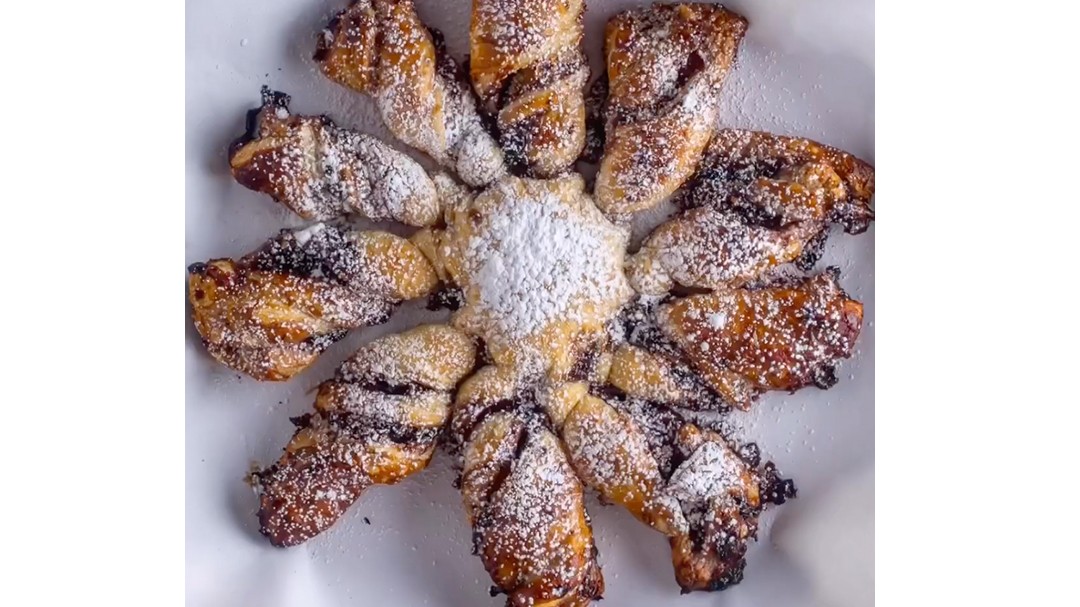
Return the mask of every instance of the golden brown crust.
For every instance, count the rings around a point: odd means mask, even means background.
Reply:
[[[320,386],[313,412],[295,420],[299,427],[277,463],[253,475],[260,497],[260,530],[276,547],[300,544],[331,526],[371,484],[393,484],[426,467],[434,451],[437,438],[449,415],[450,391],[474,368],[476,351],[471,340],[450,327],[429,325],[371,342],[342,365],[336,377]]]
[[[609,501],[623,506],[641,522],[669,536],[686,532],[686,523],[677,501],[664,493],[665,482],[645,437],[627,414],[619,411],[601,399],[587,395],[579,400],[568,415],[560,431],[569,459],[582,482]]]
[[[585,143],[585,116],[584,91],[590,70],[583,50],[583,16],[585,5],[584,0],[473,0],[469,66],[473,86],[485,108],[496,116],[501,145],[510,160],[521,164],[529,175],[540,177],[553,176],[567,169],[579,155]]]
[[[249,113],[249,132],[230,146],[230,165],[234,178],[247,188],[267,194],[305,219],[327,220],[349,213],[357,213],[372,220],[392,220],[415,226],[431,225],[439,218],[439,207],[435,187],[422,167],[408,156],[367,135],[338,127],[326,117],[299,116],[288,113],[288,96],[264,89],[262,107]]]
[[[717,133],[710,143],[695,177],[678,197],[678,203],[686,207],[709,206],[732,209],[755,216],[758,220],[783,225],[818,217],[842,225],[847,232],[855,234],[865,231],[875,216],[871,204],[875,186],[873,166],[842,150],[807,139],[746,130],[725,129]]]
[[[658,227],[627,264],[628,277],[634,289],[643,294],[662,295],[677,286],[710,289],[744,286],[777,266],[794,262],[801,270],[810,270],[822,253],[830,222],[840,223],[851,233],[863,232],[874,217],[870,204],[873,193],[873,168],[849,154],[812,141],[749,131],[723,130],[715,136],[695,177],[678,195],[677,203],[691,208]]]
[[[210,354],[223,364],[260,380],[285,380],[307,367],[327,347],[354,326],[382,320],[387,312],[376,308],[350,309],[341,303],[351,300],[344,288],[285,274],[252,270],[230,259],[218,259],[202,264],[193,264],[189,269],[189,297],[192,307],[194,324]]]
[[[624,393],[653,402],[684,405],[696,397],[696,386],[689,385],[679,376],[675,362],[661,354],[628,344],[621,344],[615,348],[607,378],[609,384]]]
[[[796,390],[811,384],[826,388],[836,383],[835,366],[841,359],[850,357],[861,328],[863,308],[861,303],[847,297],[838,284],[834,269],[795,285],[753,290],[741,289],[719,290],[711,294],[687,297],[663,306],[659,313],[659,324],[665,335],[681,348],[702,378],[731,404],[745,410],[758,393],[770,390]]]
[[[801,221],[776,229],[749,223],[733,213],[720,211],[712,207],[701,207],[686,211],[662,224],[647,238],[639,251],[628,260],[626,270],[631,286],[641,294],[663,295],[677,286],[710,289],[741,286],[761,277],[765,272],[780,265],[796,261],[803,253],[807,245],[823,228],[820,221],[812,219]]]
[[[456,400],[453,427],[462,450],[463,464],[461,488],[467,515],[474,530],[474,546],[498,590],[508,595],[507,606],[552,606],[587,605],[603,592],[603,580],[583,499],[583,489],[554,433],[547,427],[538,405],[524,402],[512,383],[492,366],[464,384]],[[499,398],[510,392],[509,398]]]
[[[758,516],[767,503],[782,503],[796,494],[792,481],[781,479],[770,463],[760,470],[756,444],[737,449],[716,432],[699,428],[668,407],[646,401],[635,395],[625,395],[608,400],[590,396],[580,398],[560,431],[569,459],[582,481],[604,499],[624,507],[641,522],[668,536],[677,580],[684,591],[721,589],[741,581],[749,541],[755,537]]]
[[[623,215],[651,208],[675,191],[695,171],[718,122],[720,85],[732,65],[747,24],[744,18],[717,5],[696,3],[672,5],[657,4],[620,13],[610,20],[605,31],[605,50],[609,89],[606,105],[605,147],[595,187],[598,207],[610,215]]]
[[[483,186],[505,173],[503,153],[494,140],[484,129],[468,86],[461,79],[460,71],[436,37],[422,23],[411,0],[355,0],[349,7],[333,19],[320,39],[315,57],[328,77],[342,85],[373,97],[388,128],[401,141],[426,153],[443,166],[453,169],[461,179],[473,186]]]
[[[261,380],[285,380],[306,368],[331,344],[353,328],[384,322],[398,302],[426,295],[437,287],[438,277],[421,252],[405,239],[383,232],[357,232],[338,226],[318,224],[301,230],[286,230],[256,251],[239,260],[219,259],[189,266],[189,293],[195,326],[209,352],[223,364]]]

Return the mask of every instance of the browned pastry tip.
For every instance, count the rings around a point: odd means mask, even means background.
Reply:
[[[734,60],[748,23],[744,18],[715,4],[660,4],[619,13],[608,22],[605,32],[605,50],[609,92],[606,104],[605,148],[596,181],[597,204],[606,214],[623,215],[651,208],[675,191],[695,171],[718,122],[721,85]]]
[[[274,546],[287,547],[300,544],[329,528],[360,496],[363,490],[373,484],[392,484],[425,467],[433,454],[437,429],[411,435],[394,437],[400,440],[414,439],[415,444],[399,444],[389,437],[378,437],[374,428],[364,437],[365,428],[346,415],[320,415],[304,418],[302,426],[293,437],[278,462],[255,476],[259,497],[259,514],[260,531]]]
[[[303,229],[283,231],[261,248],[238,260],[220,259],[189,266],[188,287],[194,324],[210,354],[223,364],[261,380],[285,381],[311,364],[330,345],[344,336],[350,329],[384,322],[398,302],[428,295],[438,286],[438,277],[420,250],[404,239],[385,232],[357,232],[342,226],[319,224]]]
[[[742,286],[755,281],[777,266],[792,263],[805,272],[811,270],[823,253],[830,223],[840,223],[850,234],[864,231],[872,220],[873,167],[845,152],[807,140],[749,131],[723,130],[714,137],[695,177],[676,195],[676,203],[689,209],[658,227],[647,239],[639,252],[628,261],[627,274],[632,286],[642,294],[661,295],[677,287],[712,289]]]
[[[368,135],[338,127],[325,116],[300,116],[289,113],[287,96],[264,87],[262,107],[248,113],[247,133],[230,146],[230,166],[234,178],[247,188],[267,194],[305,219],[327,220],[349,213],[358,213],[372,220],[392,220],[416,226],[432,225],[439,217],[439,206],[435,187],[421,165],[405,154]]]
[[[484,186],[506,173],[502,150],[483,126],[471,91],[456,63],[447,54],[437,33],[424,26],[410,0],[355,0],[349,7],[337,15],[319,37],[315,57],[325,75],[342,85],[373,97],[386,126],[401,141],[426,153],[442,166],[453,169],[460,178],[471,186]]]
[[[835,369],[840,360],[851,356],[862,325],[863,305],[845,295],[837,281],[838,271],[832,269],[795,285],[756,289],[729,289],[680,299],[661,307],[659,314],[660,327],[668,338],[674,341],[709,385],[733,405],[746,410],[758,393],[770,390],[793,391],[812,384],[826,390],[837,382]]]
[[[298,427],[280,459],[270,467],[253,475],[260,502],[260,530],[275,546],[294,546],[331,527],[371,484],[393,484],[428,466],[442,428],[449,416],[450,391],[475,367],[476,346],[467,336],[447,326],[424,325],[404,333],[387,336],[365,346],[341,366],[335,378],[321,385],[312,412],[294,420]]]
[[[875,188],[873,166],[845,151],[807,139],[746,130],[727,129],[719,131],[709,144],[697,174],[678,197],[678,203],[685,207],[709,206],[734,209],[758,221],[781,225],[822,216],[827,221],[841,224],[848,233],[857,234],[866,230],[875,216],[871,204]]]
[[[645,435],[630,416],[597,397],[587,396],[578,401],[568,415],[560,431],[567,454],[578,476],[586,486],[598,492],[605,500],[623,506],[639,521],[669,536],[685,533],[686,523],[678,501],[665,493],[665,480]]]
[[[316,39],[316,49],[313,59],[318,62],[324,74],[332,80],[355,91],[375,96],[378,90],[377,63],[378,30],[375,6],[371,0],[353,0],[348,7],[335,15]]]
[[[679,430],[676,443],[682,462],[669,479],[669,491],[680,501],[688,523],[688,532],[669,538],[676,579],[684,594],[693,591],[718,591],[739,583],[743,578],[749,542],[757,537],[759,515],[768,504],[781,504],[797,495],[792,480],[782,479],[771,462],[758,470],[756,445],[751,445],[754,459],[749,459],[719,434],[699,428],[692,424],[685,424]]]
[[[496,587],[508,595],[507,605],[570,605],[585,604],[599,596],[603,588],[590,528],[583,501],[583,491],[554,436],[547,430],[523,427],[513,421],[503,424],[508,414],[500,414],[483,421],[466,451],[462,490],[467,499],[476,503],[471,512],[476,548]],[[495,458],[485,457],[488,445],[506,445],[494,451]],[[484,495],[479,500],[471,494]]]
[[[585,114],[584,91],[589,75],[588,63],[583,50],[583,16],[586,3],[582,0],[473,0],[470,40],[469,68],[473,86],[486,110],[495,116],[502,147],[511,163],[520,167],[530,176],[549,177],[566,170],[580,154],[585,142]]]

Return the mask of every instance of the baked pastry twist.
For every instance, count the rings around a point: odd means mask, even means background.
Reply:
[[[856,234],[864,232],[875,217],[871,204],[874,192],[874,167],[844,151],[806,139],[745,130],[725,129],[715,135],[709,145],[694,178],[676,197],[676,202],[683,207],[711,206],[720,209],[731,209],[758,223],[775,226],[784,226],[803,221],[823,221],[841,224],[847,233]]]
[[[247,133],[230,146],[229,160],[233,177],[247,188],[267,194],[305,219],[314,220],[332,219],[348,213],[357,213],[372,220],[391,220],[415,226],[431,225],[438,219],[440,211],[435,189],[422,166],[405,154],[395,150],[374,137],[338,127],[325,116],[311,117],[293,115],[288,111],[289,96],[263,88],[263,106],[248,113]]]
[[[768,503],[781,503],[796,494],[793,482],[781,479],[770,462],[760,471],[756,445],[750,444],[738,451],[718,433],[702,429],[684,419],[681,414],[636,395],[623,394],[609,401],[588,395],[577,402],[565,420],[561,433],[568,453],[579,478],[608,501],[622,505],[639,520],[669,537],[676,579],[684,593],[696,590],[721,590],[742,580],[749,540],[756,537],[758,515]]]
[[[801,221],[776,229],[749,223],[737,215],[710,207],[701,207],[686,211],[662,224],[647,237],[640,250],[627,261],[626,272],[631,285],[639,294],[662,295],[677,287],[713,289],[742,286],[757,279],[770,269],[799,259],[809,242],[822,230],[823,224],[817,221]]]
[[[468,519],[474,530],[474,552],[480,556],[495,585],[493,591],[507,594],[507,606],[585,606],[601,596],[604,585],[589,520],[583,501],[583,488],[551,428],[548,416],[532,396],[520,390],[512,371],[494,366],[483,368],[463,384],[457,396],[451,429],[462,456],[461,489]]]
[[[605,32],[605,51],[609,93],[605,109],[605,145],[595,187],[597,205],[608,215],[628,214],[651,208],[675,191],[695,170],[718,124],[720,87],[735,58],[738,46],[748,25],[744,18],[715,4],[660,4],[619,13],[608,22]]]
[[[549,177],[563,172],[577,159],[585,143],[585,113],[584,92],[589,76],[588,62],[583,50],[585,0],[473,0],[470,40],[469,70],[473,86],[485,109],[496,116],[501,145],[510,163],[522,166],[530,176]]]
[[[261,380],[285,380],[306,368],[331,344],[343,337],[349,329],[385,322],[397,302],[424,296],[435,290],[439,282],[433,268],[420,251],[407,240],[385,232],[355,231],[336,225],[317,224],[301,230],[284,230],[260,249],[238,260],[218,259],[189,266],[189,293],[195,325],[208,351],[221,363]]]
[[[794,391],[811,384],[826,390],[837,382],[835,367],[839,360],[850,357],[862,325],[863,305],[846,295],[837,282],[838,270],[832,269],[796,284],[756,289],[726,289],[676,300],[659,308],[658,323],[661,330],[686,356],[700,377],[729,404],[747,410],[758,393],[770,390]]]
[[[505,173],[503,152],[482,124],[471,92],[459,68],[446,52],[438,33],[425,27],[416,13],[412,0],[355,0],[350,6],[334,18],[319,39],[315,57],[328,77],[342,85],[373,97],[388,129],[401,141],[426,153],[442,166],[453,169],[462,180],[473,186],[486,185]]]
[[[799,269],[809,271],[821,256],[831,223],[839,223],[851,234],[865,231],[874,217],[870,204],[874,188],[874,168],[845,152],[808,140],[748,131],[724,130],[715,135],[695,177],[676,196],[677,205],[691,208],[657,228],[628,263],[627,272],[631,284],[640,294],[661,295],[677,286],[710,289],[742,286],[755,280],[776,266],[794,262]]]
[[[697,411],[726,412],[731,407],[706,381],[693,371],[685,357],[672,343],[662,337],[644,340],[648,347],[631,343],[622,343],[615,347],[607,377],[607,383],[619,391],[656,403]]]
[[[330,527],[372,484],[393,484],[426,467],[435,450],[436,440],[449,415],[452,390],[475,367],[476,349],[470,338],[448,326],[424,325],[401,334],[386,336],[360,349],[338,369],[335,378],[320,385],[313,412],[293,420],[298,427],[277,463],[251,476],[260,498],[260,530],[276,547],[298,545]]]

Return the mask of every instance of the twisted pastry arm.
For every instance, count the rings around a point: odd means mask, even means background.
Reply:
[[[729,403],[743,410],[747,410],[758,393],[770,390],[793,391],[812,384],[826,390],[837,382],[835,368],[840,360],[851,356],[862,325],[863,305],[846,295],[837,282],[838,271],[834,268],[797,284],[752,290],[730,289],[679,299],[659,307],[658,318],[660,329],[686,356],[698,374]]]
[[[721,436],[686,421],[681,415],[632,393],[623,393],[619,399],[607,400],[591,396],[580,398],[567,416],[560,432],[570,459],[580,479],[607,500],[625,507],[635,518],[669,537],[676,579],[684,593],[695,590],[720,590],[741,581],[749,540],[755,537],[758,516],[767,503],[781,503],[795,495],[794,484],[781,479],[770,463],[760,471],[756,445],[737,451]]]
[[[759,457],[756,445],[750,444],[740,452],[717,433],[699,428],[692,424],[683,424],[676,435],[676,453],[683,461],[673,472],[668,485],[669,492],[680,501],[691,531],[669,538],[676,578],[684,593],[698,590],[713,591],[722,590],[741,581],[746,563],[745,556],[751,539],[756,539],[759,515],[767,504],[781,504],[797,495],[793,481],[782,478],[770,462],[758,470]]]
[[[814,219],[798,221],[777,229],[749,223],[737,216],[711,207],[701,207],[686,211],[662,224],[647,237],[640,250],[627,261],[626,270],[629,283],[638,293],[662,296],[677,286],[710,289],[741,286],[761,277],[767,270],[798,260],[809,244],[823,229],[824,225]]]
[[[540,406],[517,393],[512,375],[499,367],[485,367],[463,384],[456,400],[452,429],[463,456],[461,487],[467,515],[474,530],[474,548],[495,584],[493,590],[507,594],[507,606],[586,606],[603,594],[603,579],[583,498],[583,489]]]
[[[715,4],[657,5],[623,12],[610,19],[605,30],[605,50],[609,92],[605,109],[605,146],[595,186],[597,205],[609,215],[624,215],[651,208],[671,194],[694,173],[718,122],[720,86],[731,66],[748,22],[742,17]]]
[[[807,139],[744,130],[726,129],[717,133],[710,143],[696,175],[678,196],[677,203],[685,207],[711,206],[719,208],[733,208],[758,220],[776,225],[786,225],[793,222],[822,219],[841,224],[848,233],[857,234],[866,230],[875,216],[871,204],[875,187],[873,166],[844,151]]]
[[[470,42],[469,70],[474,89],[486,110],[496,116],[502,147],[512,162],[523,166],[529,175],[548,178],[564,171],[576,160],[585,144],[585,114],[584,90],[588,80],[589,68],[583,49],[583,28],[584,0],[473,0]]]
[[[349,213],[357,213],[374,220],[392,220],[415,226],[432,225],[439,217],[439,206],[434,185],[420,165],[405,154],[397,151],[371,136],[338,127],[325,116],[309,117],[289,114],[289,96],[263,88],[263,106],[248,113],[248,132],[230,146],[230,165],[234,178],[247,188],[267,194],[305,219],[327,220]]]
[[[458,183],[450,176],[444,173],[437,173],[433,179],[443,211],[442,220],[444,227],[438,228],[426,228],[419,230],[410,237],[410,241],[421,250],[435,269],[441,281],[448,285],[458,286],[459,277],[462,276],[462,256],[455,243],[455,227],[469,220],[468,211],[476,195],[467,188]]]
[[[330,345],[344,336],[350,329],[384,322],[398,302],[427,295],[438,286],[438,277],[420,250],[404,239],[385,232],[361,232],[334,225],[319,224],[300,230],[285,230],[256,251],[238,260],[218,259],[189,266],[189,294],[195,326],[210,354],[223,364],[261,380],[286,380],[307,367]]]
[[[276,546],[293,546],[308,540],[334,524],[371,484],[393,484],[426,467],[436,447],[436,440],[449,415],[452,389],[475,367],[476,348],[470,338],[448,326],[425,325],[401,334],[386,336],[362,348],[340,367],[335,378],[321,385],[312,412],[294,420],[298,428],[277,463],[253,475],[260,502],[260,532]]]
[[[338,83],[374,98],[386,126],[401,141],[424,152],[472,186],[484,186],[505,173],[503,153],[483,126],[470,90],[453,59],[448,56],[438,33],[425,27],[416,13],[412,0],[356,0],[333,19],[319,40],[315,57],[328,77]]]

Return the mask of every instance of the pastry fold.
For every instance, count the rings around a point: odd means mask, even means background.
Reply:
[[[608,92],[605,108],[604,149],[595,186],[598,207],[608,215],[624,215],[652,208],[675,191],[695,172],[710,139],[718,127],[721,85],[733,63],[748,22],[742,17],[715,4],[692,3],[688,4],[658,4],[623,12],[610,19],[605,30],[605,50]]]
[[[470,338],[448,326],[423,325],[404,333],[384,337],[363,347],[340,367],[335,377],[320,386],[312,412],[294,420],[298,427],[277,463],[252,475],[260,499],[260,531],[275,546],[284,547],[300,544],[329,528],[372,484],[393,484],[426,467],[434,452],[438,437],[449,416],[452,390],[475,367],[476,347]]]
[[[583,28],[584,0],[473,0],[470,40],[469,71],[473,86],[485,110],[495,116],[502,147],[511,163],[520,166],[532,177],[549,177],[565,171],[579,156],[585,144],[585,89],[589,75],[588,61],[583,51]]]
[[[840,360],[851,356],[862,325],[863,305],[847,296],[838,284],[836,268],[825,272],[795,284],[756,289],[727,289],[680,299],[660,307],[658,317],[660,329],[685,355],[698,374],[731,405],[746,410],[758,394],[771,390],[794,391],[812,384],[826,390],[837,382],[836,367]]]
[[[625,507],[636,519],[669,537],[676,579],[684,593],[696,590],[721,590],[740,581],[746,563],[745,556],[750,540],[756,537],[758,516],[768,503],[782,503],[795,494],[793,482],[781,479],[771,463],[759,470],[756,444],[739,449],[717,432],[700,428],[675,411],[630,392],[609,400],[587,394],[576,401],[559,431],[572,465],[583,483],[607,501]]]
[[[683,207],[711,206],[720,209],[731,209],[761,223],[776,226],[811,220],[840,224],[847,233],[856,234],[864,232],[875,217],[871,204],[875,188],[875,167],[845,151],[804,138],[776,135],[764,132],[732,129],[723,129],[715,135],[709,145],[695,177],[676,197],[676,202]]]
[[[284,381],[308,367],[328,347],[352,329],[385,322],[398,302],[427,295],[438,287],[438,276],[421,251],[406,239],[385,232],[353,230],[344,226],[320,223],[303,229],[284,230],[259,249],[237,260],[217,259],[188,266],[189,299],[193,310],[194,324],[210,354],[221,363],[260,380]]]
[[[464,383],[456,399],[452,431],[462,454],[461,490],[468,519],[474,530],[474,552],[479,555],[494,584],[493,591],[507,594],[507,606],[587,606],[603,593],[603,579],[584,501],[583,489],[540,405],[518,390],[511,375],[496,367],[485,367]]]

